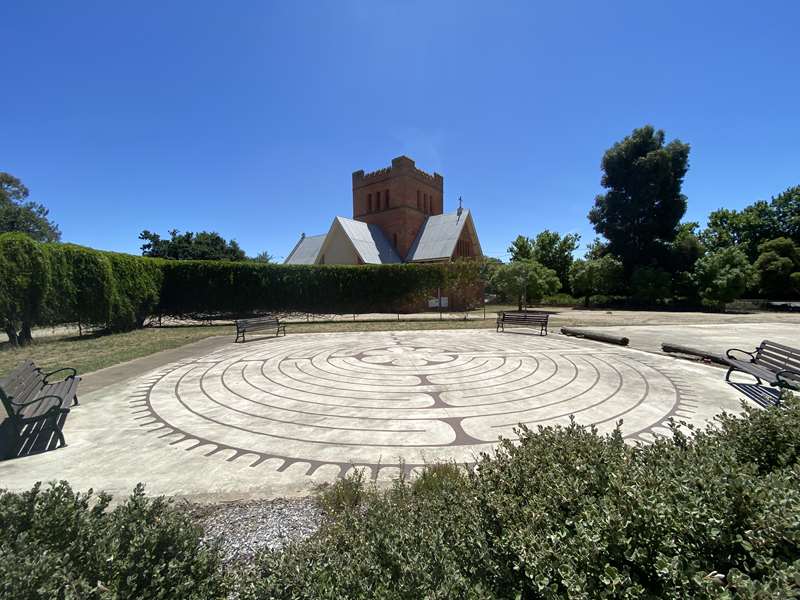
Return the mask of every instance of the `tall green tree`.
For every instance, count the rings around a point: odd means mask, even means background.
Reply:
[[[728,303],[742,296],[747,288],[758,282],[758,273],[748,260],[746,254],[738,248],[731,246],[719,250],[707,253],[697,261],[694,271],[694,275],[703,304],[713,308],[722,309]]]
[[[532,260],[534,250],[532,240],[526,236],[518,235],[508,248],[507,250],[510,254],[510,261],[528,260]]]
[[[683,179],[688,169],[689,145],[677,140],[665,143],[665,133],[648,125],[634,131],[607,151],[602,158],[603,177],[600,184],[608,191],[596,197],[594,206],[588,216],[596,231],[608,240],[608,252],[620,257],[629,274],[635,266],[653,264],[664,252],[664,247],[676,237],[679,224],[687,208],[687,199],[681,192]]]
[[[796,294],[792,277],[793,273],[800,271],[800,250],[792,240],[786,237],[782,237],[762,243],[759,247],[759,255],[754,265],[760,276],[760,291],[763,296],[773,299],[784,299],[792,297]]]
[[[246,259],[245,253],[235,240],[227,241],[217,233],[204,231],[197,233],[189,232],[181,233],[176,229],[169,231],[170,239],[163,239],[157,234],[144,229],[138,238],[146,242],[141,246],[143,256],[179,260],[177,259],[196,260],[228,260],[237,261]]]
[[[509,298],[514,298],[517,302],[519,309],[522,310],[523,306],[541,301],[543,297],[559,291],[561,285],[557,275],[554,271],[533,260],[517,260],[502,266],[495,273],[493,283],[498,290]]]
[[[793,240],[796,244],[800,245],[800,185],[789,188],[777,196],[772,198],[771,205],[775,214],[775,219],[778,224],[782,236]]]
[[[600,258],[574,261],[570,268],[569,276],[571,288],[573,293],[585,298],[585,306],[589,306],[591,296],[601,294],[612,294],[619,288],[622,282],[624,271],[622,263],[611,256],[605,256]]]
[[[49,212],[47,208],[41,204],[28,200],[29,190],[19,179],[6,172],[0,172],[0,233],[15,232],[25,233],[35,240],[42,242],[52,242],[59,241],[61,234],[56,224],[48,218]]]
[[[262,251],[250,260],[257,262],[266,263],[274,263],[274,256],[267,251]]]
[[[533,249],[533,259],[546,267],[555,271],[562,285],[562,290],[570,291],[569,271],[574,259],[573,254],[580,244],[580,234],[567,234],[563,235],[546,229],[537,235],[532,241]]]
[[[781,229],[777,220],[775,210],[767,201],[758,201],[740,210],[720,209],[709,214],[707,227],[700,236],[703,243],[708,250],[714,252],[732,246],[741,248],[752,262],[757,258],[759,245],[767,241],[781,236]]]

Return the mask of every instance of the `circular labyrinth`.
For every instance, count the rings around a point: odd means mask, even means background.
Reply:
[[[687,401],[687,388],[654,355],[608,348],[597,344],[546,337],[474,332],[418,332],[298,335],[228,346],[208,356],[173,364],[144,383],[130,400],[139,421],[173,444],[194,440],[187,449],[200,448],[208,454],[231,450],[229,460],[240,460],[254,466],[278,458],[279,471],[295,463],[306,463],[309,474],[322,465],[339,465],[343,472],[352,465],[372,466],[403,463],[407,468],[434,461],[472,462],[478,453],[490,450],[500,437],[515,438],[514,427],[567,423],[572,414],[580,424],[595,424],[601,432],[609,431],[622,419],[625,436],[645,440],[665,431],[664,422],[672,416],[691,417],[693,403]]]

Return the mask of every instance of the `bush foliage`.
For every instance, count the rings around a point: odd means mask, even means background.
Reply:
[[[28,331],[35,324],[74,323],[103,326],[117,331],[141,327],[148,317],[157,315],[200,318],[240,316],[262,312],[326,312],[330,313],[401,312],[418,307],[419,301],[436,296],[437,288],[471,305],[481,296],[483,275],[480,261],[462,260],[444,264],[349,265],[279,265],[253,261],[195,261],[159,259],[99,251],[75,245],[38,243],[23,234],[3,234],[0,239],[0,313],[5,329]]]
[[[494,458],[483,456],[475,470],[435,467],[413,483],[401,479],[385,492],[373,487],[357,492],[351,488],[366,485],[362,479],[337,483],[346,493],[326,493],[351,500],[336,503],[337,513],[315,538],[282,552],[263,554],[253,586],[257,599],[342,598],[408,598],[541,599],[580,598],[800,598],[800,405],[789,399],[788,410],[749,410],[743,418],[723,414],[715,429],[681,432],[648,446],[630,447],[617,432],[607,437],[575,424],[562,428],[521,429],[519,443],[503,442]]]
[[[147,499],[139,486],[128,501],[110,510],[108,496],[74,493],[65,482],[19,494],[0,491],[0,597],[23,600],[49,598],[238,598],[242,600],[416,598],[518,599],[800,598],[800,402],[786,397],[784,409],[747,409],[742,416],[722,415],[714,426],[703,430],[673,426],[673,436],[644,446],[626,445],[619,431],[604,436],[578,425],[519,430],[519,442],[502,441],[494,456],[482,455],[474,469],[450,463],[429,465],[417,478],[400,477],[388,488],[378,488],[360,470],[326,488],[319,498],[328,516],[316,536],[280,551],[266,551],[252,564],[221,570],[218,550],[199,544],[200,533],[185,513],[162,499]]]
[[[185,599],[208,600],[225,598],[226,583],[221,573],[218,552],[200,546],[201,532],[184,512],[175,509],[162,498],[146,498],[142,487],[138,487],[127,501],[109,510],[110,497],[104,494],[96,496],[74,492],[65,481],[45,488],[38,485],[21,495],[0,491],[0,597],[17,600],[112,598]]]

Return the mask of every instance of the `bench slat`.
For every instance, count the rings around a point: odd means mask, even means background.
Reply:
[[[726,378],[729,382],[731,373],[736,370],[748,373],[773,385],[783,386],[787,385],[800,387],[800,375],[788,373],[778,378],[777,374],[786,370],[800,372],[800,349],[794,348],[767,340],[763,340],[761,344],[757,347],[754,359],[750,361],[730,358],[725,359],[730,366]]]

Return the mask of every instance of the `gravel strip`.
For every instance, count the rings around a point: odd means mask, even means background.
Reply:
[[[266,549],[278,550],[293,542],[300,541],[309,537],[318,530],[323,518],[323,512],[313,497],[299,498],[232,502],[215,505],[197,505],[192,508],[192,512],[197,522],[205,531],[203,543],[219,542],[224,563],[250,562],[258,551]]]

